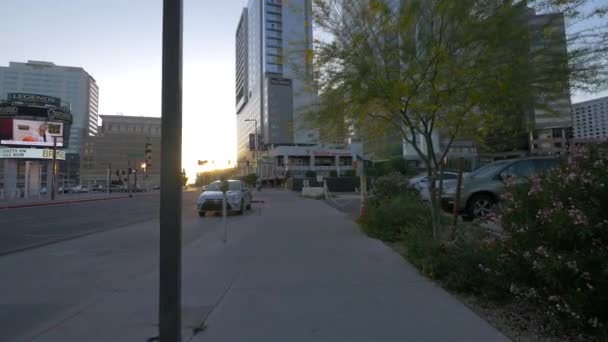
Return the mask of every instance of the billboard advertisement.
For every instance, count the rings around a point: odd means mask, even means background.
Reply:
[[[12,122],[12,127],[5,127],[0,132],[0,143],[6,145],[33,146],[37,146],[50,147],[54,145],[54,140],[56,136],[58,148],[63,146],[63,139],[64,127],[63,123],[59,122],[25,120],[20,120],[14,119],[12,120],[5,120],[2,126],[6,126],[7,123]]]
[[[0,159],[44,159],[49,160],[53,159],[53,149],[26,148],[0,148]],[[56,153],[56,160],[65,160],[66,155],[65,151],[57,150]]]

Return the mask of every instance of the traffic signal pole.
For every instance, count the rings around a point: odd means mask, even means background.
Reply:
[[[55,200],[56,186],[56,179],[57,157],[57,137],[53,135],[53,153],[52,164],[51,185],[51,200]]]
[[[159,307],[159,342],[181,342],[181,200],[182,196],[181,177],[182,103],[182,60],[183,0],[163,0],[162,49],[162,81],[161,110],[162,114],[161,159],[160,229]]]

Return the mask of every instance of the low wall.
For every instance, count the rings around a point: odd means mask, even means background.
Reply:
[[[324,196],[324,191],[323,187],[305,187],[303,188],[302,189],[302,195],[303,197],[314,198],[323,198]]]

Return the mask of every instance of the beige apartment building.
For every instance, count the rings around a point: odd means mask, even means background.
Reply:
[[[135,178],[137,177],[137,185],[143,188],[151,188],[160,185],[160,154],[161,132],[161,118],[155,117],[145,117],[114,115],[101,115],[102,124],[97,135],[88,138],[85,145],[81,168],[81,184],[86,185],[107,185],[109,172],[111,181],[117,181],[129,178],[130,184],[134,185]],[[137,172],[127,177],[129,168]],[[147,146],[151,153],[146,153]]]

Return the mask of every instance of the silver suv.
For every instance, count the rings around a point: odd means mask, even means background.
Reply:
[[[509,179],[516,182],[524,182],[532,176],[539,174],[548,170],[559,166],[560,160],[552,157],[530,157],[528,158],[499,161],[483,166],[464,177],[461,189],[460,199],[458,207],[468,216],[472,218],[480,218],[486,216],[492,211],[494,206],[498,201],[505,188],[505,181]],[[448,183],[445,188],[442,197],[442,204],[444,209],[452,211],[454,206],[457,183]]]

